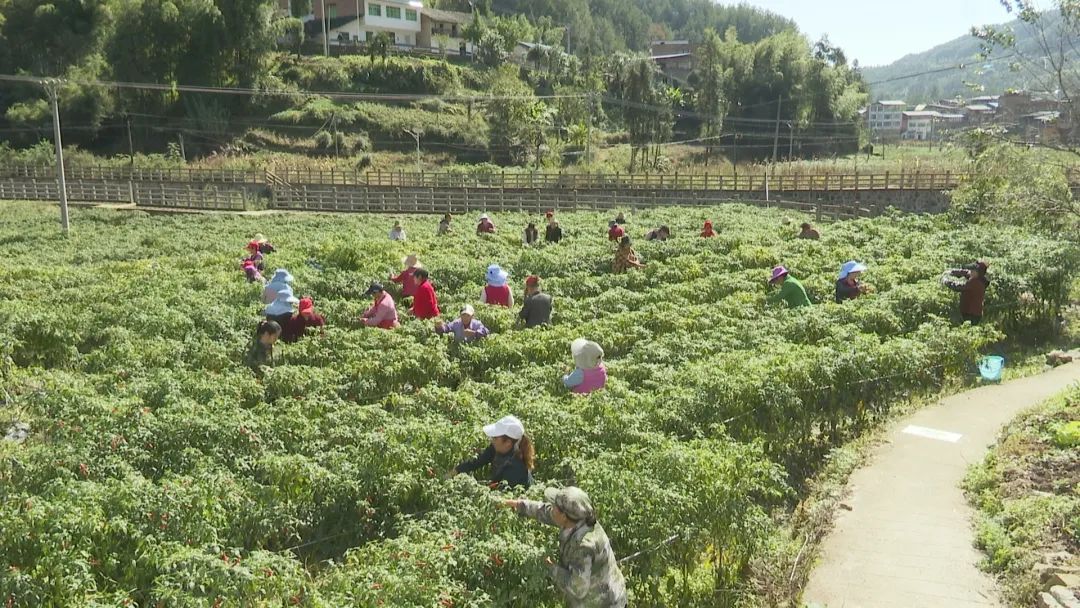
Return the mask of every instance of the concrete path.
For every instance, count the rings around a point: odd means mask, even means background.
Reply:
[[[1051,397],[1080,380],[1080,363],[1072,363],[1037,376],[981,387],[945,399],[906,418],[888,433],[888,442],[877,448],[869,464],[851,475],[847,505],[852,509],[839,511],[834,531],[823,542],[820,559],[803,594],[805,605],[832,608],[940,608],[1003,607],[993,579],[976,568],[982,554],[973,546],[971,512],[959,487],[969,465],[981,460],[1003,426],[1025,409]]]

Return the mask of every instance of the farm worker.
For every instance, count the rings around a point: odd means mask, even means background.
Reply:
[[[415,286],[415,292],[412,306],[409,311],[415,317],[421,319],[428,319],[438,317],[441,313],[439,309],[437,300],[434,289],[429,280],[429,274],[427,270],[421,267],[417,269],[413,274],[413,279]]]
[[[716,234],[713,229],[713,226],[711,220],[705,220],[702,232],[701,233],[701,237],[706,238],[714,237]]]
[[[372,283],[364,294],[366,296],[375,296],[372,306],[360,316],[365,325],[369,327],[376,327],[384,329],[392,329],[399,326],[396,304],[391,296],[380,283]]]
[[[490,465],[490,487],[494,489],[505,483],[507,487],[521,487],[528,488],[533,483],[532,475],[535,459],[535,451],[530,438],[526,433],[523,425],[518,418],[508,415],[491,424],[484,426],[483,431],[490,440],[489,445],[474,458],[461,463],[451,470],[450,477],[455,476],[460,473],[469,473],[486,466]]]
[[[279,292],[285,289],[291,289],[290,284],[294,281],[294,277],[285,269],[277,269],[271,279],[264,288],[262,298],[264,304],[270,304],[276,299]]]
[[[299,303],[299,300],[295,297],[291,288],[287,287],[277,292],[275,300],[265,307],[264,314],[268,320],[277,322],[280,327],[284,328],[291,319],[294,311],[293,307]]]
[[[391,273],[390,281],[402,284],[402,299],[406,298],[413,297],[417,289],[417,285],[413,279],[415,272],[423,267],[415,254],[411,254],[402,259],[404,270],[396,276]]]
[[[282,330],[281,325],[274,321],[263,321],[258,325],[255,337],[246,358],[247,365],[258,372],[262,365],[273,365],[273,347],[281,335]]]
[[[663,225],[658,228],[647,233],[645,239],[651,241],[654,240],[664,241],[671,237],[670,229],[667,225]]]
[[[551,219],[547,225],[545,231],[545,242],[550,243],[559,243],[563,237],[563,232],[558,220]]]
[[[540,280],[538,276],[532,275],[527,278],[525,284],[525,295],[522,309],[519,313],[519,320],[523,322],[527,328],[550,324],[553,305],[553,299],[551,295],[542,292],[540,286]]]
[[[974,325],[979,325],[983,315],[986,289],[990,282],[987,276],[988,263],[984,261],[978,261],[961,269],[954,270],[949,273],[953,276],[968,278],[963,284],[944,283],[951,289],[960,293],[959,307],[962,319]]]
[[[670,237],[670,229],[665,225],[663,225],[646,233],[645,238],[648,241],[658,240],[663,241]]]
[[[524,241],[526,245],[531,245],[537,242],[538,238],[538,230],[533,222],[529,222],[524,232]]]
[[[258,282],[263,281],[263,277],[256,267],[253,261],[249,259],[245,259],[242,263],[242,268],[246,276],[249,283]]]
[[[325,318],[314,311],[313,301],[311,297],[303,297],[299,301],[297,314],[284,325],[282,329],[281,340],[287,343],[294,343],[304,336],[308,327],[317,327],[321,328],[325,327]]]
[[[489,335],[489,330],[479,320],[475,318],[475,309],[470,305],[466,304],[460,311],[459,318],[448,324],[440,321],[436,326],[435,330],[437,334],[453,333],[456,342],[473,342]]]
[[[250,260],[260,272],[263,270],[263,255],[260,251],[260,245],[256,240],[252,240],[246,245],[245,249],[248,255],[244,260]]]
[[[767,302],[774,303],[781,301],[786,302],[789,308],[797,308],[810,305],[811,304],[804,288],[798,280],[791,276],[786,268],[782,266],[778,266],[773,269],[769,284],[772,285],[781,284],[780,289],[775,293],[767,297]]]
[[[265,255],[271,253],[275,252],[275,247],[269,243],[267,239],[261,234],[257,234],[252,238],[258,245],[259,252]]]
[[[625,230],[618,224],[616,220],[612,220],[609,224],[608,237],[609,241],[618,242],[625,236]]]
[[[508,278],[508,273],[496,264],[492,264],[487,269],[485,276],[487,283],[480,296],[480,302],[485,304],[509,307],[514,306],[514,300],[512,292],[507,284]]]
[[[618,273],[624,272],[630,268],[641,268],[646,265],[639,261],[637,254],[632,248],[629,236],[624,236],[621,241],[616,253],[613,265],[613,272]]]
[[[560,527],[558,560],[548,559],[549,576],[564,595],[567,605],[572,608],[626,608],[628,601],[624,579],[605,531],[597,521],[594,508],[588,495],[578,487],[547,488],[544,493],[545,503],[526,500],[510,500],[503,503],[521,516],[534,519],[541,523]]]
[[[623,212],[619,212],[614,221],[618,224],[623,225],[627,223],[627,221],[625,217]]]
[[[437,236],[449,235],[452,231],[451,222],[452,218],[451,214],[448,213],[440,220],[437,231]]]
[[[801,239],[818,240],[820,239],[820,235],[818,231],[814,229],[810,223],[802,223],[800,227],[801,231],[797,237]]]
[[[477,235],[484,234],[492,234],[496,232],[495,226],[487,214],[481,214],[476,230]]]
[[[389,239],[392,241],[402,241],[402,242],[406,240],[406,234],[404,230],[399,221],[396,220],[389,233]]]
[[[562,377],[563,384],[574,393],[581,394],[586,394],[604,387],[607,379],[607,371],[603,363],[604,351],[597,343],[579,337],[571,343],[571,352],[575,365],[574,371]]]
[[[842,265],[836,285],[835,294],[835,299],[836,303],[841,303],[847,300],[851,300],[866,292],[866,285],[858,281],[861,274],[867,270],[867,266],[856,261],[848,261]]]

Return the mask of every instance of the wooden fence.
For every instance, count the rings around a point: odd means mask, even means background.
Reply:
[[[547,210],[570,211],[601,211],[613,213],[619,210],[643,209],[662,205],[707,206],[733,202],[743,202],[753,205],[797,210],[816,214],[818,218],[847,219],[872,215],[880,210],[857,205],[825,204],[808,200],[745,200],[733,192],[705,191],[586,190],[546,189],[481,189],[392,188],[383,187],[298,185],[288,190],[273,190],[271,209],[344,212],[428,214],[485,212],[512,212],[540,214]]]
[[[150,207],[244,211],[252,196],[242,189],[203,183],[195,183],[87,181],[72,180],[66,182],[68,199],[72,202],[115,203],[133,203]],[[38,200],[55,201],[59,199],[59,188],[55,180],[44,180],[0,178],[0,200]]]
[[[839,190],[946,190],[956,187],[967,174],[950,172],[940,173],[907,172],[770,175],[678,174],[582,174],[535,172],[504,172],[474,173],[383,171],[353,172],[344,171],[277,168],[271,172],[279,179],[290,184],[351,185],[413,188],[569,189],[574,190],[609,189],[754,191],[777,190],[800,191]]]
[[[258,185],[263,185],[267,182],[263,171],[224,170],[183,168],[149,169],[122,167],[86,167],[77,166],[64,168],[66,181],[99,181],[103,180],[120,181],[164,182],[201,182]],[[0,178],[8,178],[50,180],[56,180],[55,166],[18,165],[0,166]]]
[[[244,186],[252,189],[281,187],[294,184],[418,188],[563,189],[572,190],[619,189],[763,192],[767,190],[800,191],[871,190],[947,190],[955,187],[968,175],[963,173],[909,172],[750,175],[704,174],[581,174],[550,172],[485,172],[481,173],[354,171],[319,170],[278,167],[269,170],[255,171],[180,168],[162,169],[143,169],[124,167],[70,167],[65,170],[68,181],[203,182]],[[55,180],[55,168],[50,166],[14,165],[0,168],[0,178]]]

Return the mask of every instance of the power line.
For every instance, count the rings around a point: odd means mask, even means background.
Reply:
[[[260,89],[233,87],[216,87],[173,84],[144,83],[113,81],[45,78],[34,76],[12,75],[0,75],[0,81],[6,81],[40,85],[50,82],[111,88],[173,92],[177,91],[214,94],[277,96],[320,96],[335,99],[345,99],[383,101],[410,101],[433,100],[476,102],[495,100],[536,99],[575,99],[588,97],[583,94],[561,95],[526,95],[496,96],[484,94],[476,95],[402,94],[353,93],[334,91],[311,91]]]

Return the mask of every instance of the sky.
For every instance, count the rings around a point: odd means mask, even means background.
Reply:
[[[831,42],[844,50],[849,60],[857,59],[862,66],[886,65],[908,54],[924,51],[968,33],[971,26],[1004,23],[1012,19],[997,0],[902,0],[897,2],[881,0],[745,0],[748,4],[766,9],[794,20],[805,34],[814,42],[827,33]],[[735,3],[723,0],[723,4]]]

